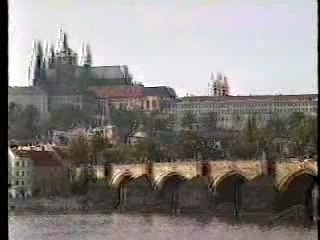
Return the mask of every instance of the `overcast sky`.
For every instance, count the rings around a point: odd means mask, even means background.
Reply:
[[[27,85],[27,72],[33,39],[47,40],[55,44],[59,25],[67,32],[71,48],[78,52],[82,41],[89,41],[95,66],[125,64],[129,66],[135,80],[143,82],[147,86],[166,85],[174,87],[180,96],[190,93],[198,95],[206,94],[210,73],[221,71],[229,77],[231,93],[235,95],[254,94],[274,94],[317,93],[317,2],[312,0],[250,0],[163,1],[79,0],[75,1],[67,0],[9,0],[9,85]]]

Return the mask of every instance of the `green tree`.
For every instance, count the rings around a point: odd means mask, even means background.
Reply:
[[[141,112],[127,111],[112,109],[111,112],[111,117],[112,121],[117,127],[124,128],[131,128],[134,124],[136,122],[141,123],[145,123],[146,119],[146,118],[145,114]]]
[[[182,127],[191,130],[194,123],[196,123],[196,118],[194,114],[191,113],[193,112],[187,111],[184,115],[182,119]]]
[[[99,159],[100,159],[99,157],[104,149],[105,149],[112,146],[111,145],[108,140],[104,138],[101,134],[96,134],[98,135],[93,136],[89,144],[90,151],[90,155],[92,159],[93,163],[97,164]]]
[[[215,129],[217,126],[217,114],[214,112],[210,112],[209,114],[205,115],[200,118],[200,123],[201,127],[206,128],[204,129],[211,128]]]
[[[32,105],[28,105],[24,108],[14,103],[10,103],[8,110],[8,138],[15,138],[19,140],[35,140],[38,135],[39,137],[40,129],[40,115],[38,109]]]
[[[67,129],[71,127],[73,124],[78,123],[83,123],[88,122],[93,120],[93,118],[90,112],[86,112],[86,111],[75,108],[71,105],[64,105],[59,109],[51,112],[50,123],[51,128],[63,129]]]
[[[80,135],[80,136],[73,138],[69,144],[67,152],[70,158],[70,159],[73,163],[74,164],[86,164],[90,163],[89,157],[90,151],[90,146],[88,141],[85,136]]]
[[[102,155],[106,164],[119,163],[132,162],[134,159],[134,149],[132,146],[123,144],[124,145],[113,146],[115,147],[105,149],[103,150]]]
[[[190,131],[181,131],[179,135],[180,154],[180,157],[185,158],[192,158],[197,157],[197,154],[200,153],[203,146],[203,140],[198,134],[196,131],[192,131],[188,130]]]

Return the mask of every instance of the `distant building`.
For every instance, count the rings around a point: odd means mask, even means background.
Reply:
[[[65,105],[70,105],[81,110],[96,112],[101,102],[99,98],[89,93],[88,91],[90,87],[96,87],[132,85],[132,78],[127,66],[118,65],[114,66],[92,66],[92,57],[89,45],[82,43],[79,55],[69,47],[67,35],[60,27],[58,34],[57,42],[55,47],[46,43],[43,48],[41,41],[34,41],[31,59],[29,67],[28,78],[29,85],[44,91],[47,97],[47,108],[49,112],[56,110]]]
[[[210,79],[210,81],[208,87],[209,96],[228,96],[230,95],[229,90],[229,85],[227,79],[227,77],[221,73],[216,73],[218,74],[212,73]]]
[[[107,99],[109,105],[116,109],[131,111],[158,112],[162,112],[163,108],[169,103],[177,97],[175,92],[172,88],[163,86],[155,87],[150,87],[138,86],[134,85],[132,86],[120,86],[100,87],[90,88],[96,95],[102,98]]]
[[[132,131],[128,138],[128,142],[126,142],[130,145],[135,145],[140,143],[145,140],[148,136],[144,129],[144,128],[141,124],[137,129]]]
[[[48,108],[48,97],[46,93],[42,90],[38,88],[34,87],[9,87],[8,90],[8,104],[13,103],[20,105],[23,107],[25,107],[29,105],[33,105],[36,109],[37,108],[40,114],[40,118],[43,119],[47,119],[49,115]]]
[[[176,117],[177,127],[181,126],[181,120],[186,113],[192,113],[198,120],[204,116],[212,116],[217,128],[236,129],[240,129],[246,126],[248,117],[255,116],[258,124],[262,125],[272,118],[279,116],[287,116],[292,113],[297,112],[301,112],[307,115],[317,116],[318,102],[317,94],[305,94],[303,95],[271,95],[249,96],[205,96],[183,97],[168,105],[164,112],[168,114],[172,114]]]
[[[29,68],[29,75],[28,77],[30,85],[38,87],[44,90],[49,96],[78,95],[84,94],[88,87],[95,86],[124,85],[132,85],[131,76],[127,66],[106,66],[92,67],[92,58],[90,48],[88,44],[82,44],[80,55],[70,49],[66,33],[60,28],[58,33],[58,37],[56,47],[50,46],[46,42],[44,50],[40,41],[35,41],[33,44],[33,50]]]

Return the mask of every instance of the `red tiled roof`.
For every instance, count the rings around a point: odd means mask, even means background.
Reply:
[[[53,155],[50,151],[44,151],[26,150],[20,150],[15,153],[20,157],[23,157],[31,159],[34,161],[34,165],[37,166],[62,166],[62,165]]]
[[[144,95],[143,89],[142,87],[132,86],[119,86],[115,87],[106,87],[92,90],[96,93],[95,94],[101,97],[117,97],[132,98],[136,98],[143,97]]]
[[[70,157],[69,156],[66,150],[61,148],[62,147],[53,147],[53,150],[56,151],[56,152],[62,159],[66,160]]]

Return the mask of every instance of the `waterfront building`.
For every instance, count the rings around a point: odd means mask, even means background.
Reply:
[[[11,181],[11,186],[9,190],[9,198],[23,198],[32,196],[33,178],[34,163],[33,160],[24,156],[21,156],[13,151],[13,150],[9,148],[8,156],[9,160],[8,169],[8,180]]]
[[[20,172],[18,175],[20,183],[24,180],[25,182],[28,181],[33,184],[28,185],[28,192],[29,196],[41,194],[52,194],[59,193],[64,190],[65,184],[62,182],[68,182],[68,169],[67,165],[62,162],[56,155],[53,151],[48,150],[44,145],[39,147],[31,147],[19,148],[15,150],[15,155],[19,158],[21,163],[15,166],[15,170]],[[32,162],[32,170],[25,160]],[[28,176],[28,179],[22,179],[22,175]],[[27,170],[26,167],[29,167]],[[23,170],[25,173],[24,175]]]

